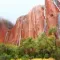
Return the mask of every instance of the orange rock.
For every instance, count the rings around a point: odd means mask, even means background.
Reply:
[[[4,20],[6,19],[0,18],[0,43],[4,43],[6,33],[8,30],[8,29],[12,28],[13,25],[8,21]]]
[[[41,6],[37,6],[35,7],[28,13],[29,21],[29,37],[34,37],[35,38],[36,37],[43,32],[44,32],[44,8]]]
[[[21,23],[17,21],[15,25],[12,29],[8,30],[8,32],[6,34],[5,39],[5,43],[12,44],[18,44],[18,40],[17,39],[20,35],[21,34],[20,31],[21,28],[20,27]]]
[[[38,36],[38,35],[44,31],[44,8],[42,6],[38,6],[34,8],[33,8],[27,15],[19,17],[17,20],[17,21],[14,27],[6,33],[5,43],[7,43],[19,45],[20,44],[20,40],[24,38],[24,39],[29,37],[33,37],[34,38]]]
[[[4,41],[5,34],[7,29],[3,22],[0,22],[0,43],[3,43]]]
[[[27,16],[22,16],[18,18],[16,23],[14,27],[6,33],[6,36],[5,43],[18,45],[19,43],[20,45],[20,41],[23,37],[24,38],[28,37],[28,27]]]
[[[45,0],[45,6],[46,6],[46,9],[45,9],[45,17],[46,17],[46,19],[44,18],[44,8],[43,7],[39,5],[39,6],[34,7],[29,13],[26,15],[25,16],[22,16],[18,18],[16,23],[12,29],[9,30],[9,29],[7,33],[3,34],[4,32],[0,33],[2,38],[4,34],[5,37],[4,36],[5,40],[3,39],[2,40],[4,40],[4,42],[10,44],[20,45],[20,41],[21,39],[25,39],[29,37],[36,38],[38,35],[41,34],[41,33],[46,31],[46,33],[48,34],[48,32],[50,28],[56,27],[58,23],[58,12],[60,11],[57,9],[57,7],[54,5],[53,0]],[[47,25],[46,24],[47,23]],[[3,26],[3,25],[2,25]],[[2,27],[3,28],[3,27]],[[6,30],[6,29],[5,29]],[[1,31],[2,31],[2,30]],[[3,34],[3,35],[2,34]]]
[[[46,18],[47,26],[47,30],[46,30],[48,34],[48,31],[50,28],[57,27],[58,21],[58,13],[59,11],[53,2],[53,0],[45,0],[46,12]]]

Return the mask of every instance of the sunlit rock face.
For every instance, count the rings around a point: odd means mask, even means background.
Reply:
[[[2,18],[0,18],[0,43],[4,43],[6,32],[13,27],[12,23],[11,23],[8,21]]]
[[[5,43],[12,44],[17,44],[18,42],[17,38],[18,38],[19,35],[20,37],[19,32],[21,34],[19,30],[22,29],[20,27],[21,23],[17,21],[14,27],[10,30],[8,30],[8,32],[6,34],[5,39]]]
[[[1,21],[0,24],[0,43],[3,43],[4,42],[4,38],[7,30],[6,25],[5,27],[4,22]]]
[[[55,4],[54,5],[53,0],[45,0],[46,11],[45,9],[46,13],[46,17],[47,27],[47,31],[46,29],[47,33],[49,29],[53,27],[56,27],[58,23],[58,13],[59,11]]]
[[[28,13],[29,25],[29,37],[34,37],[35,38],[36,37],[43,32],[44,32],[44,8],[41,6],[37,6],[35,7]]]
[[[1,22],[0,25],[0,42],[5,42],[3,43],[11,44],[20,45],[20,41],[23,39],[29,38],[30,37],[35,38],[39,35],[44,32],[46,32],[47,36],[48,35],[48,31],[51,29],[49,28],[58,27],[59,29],[60,25],[60,21],[59,23],[60,20],[58,19],[59,15],[58,17],[59,10],[58,9],[53,2],[53,0],[45,0],[45,14],[44,11],[44,7],[40,6],[40,5],[35,7],[26,15],[22,16],[17,19],[16,23],[13,27],[12,29],[12,25],[10,23],[6,23],[6,21],[4,25],[4,22]],[[58,33],[55,35],[58,35],[59,31]]]
[[[27,15],[19,17],[17,20],[17,21],[14,27],[6,33],[6,36],[5,43],[7,43],[19,45],[20,44],[20,40],[23,39],[25,39],[29,37],[35,38],[36,37],[43,32],[44,32],[44,8],[41,6],[37,6],[33,8]]]
[[[21,29],[21,39],[24,39],[29,37],[29,22],[28,15],[24,15],[26,16],[23,16],[17,19],[20,21],[20,19],[22,24]]]
[[[14,27],[6,33],[6,36],[5,43],[18,45],[20,44],[20,40],[23,38],[29,37],[28,36],[28,25],[29,27],[27,20],[27,16],[22,16],[18,18],[16,23]]]

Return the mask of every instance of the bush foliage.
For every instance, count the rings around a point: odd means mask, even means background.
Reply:
[[[47,58],[51,57],[56,58],[58,57],[59,59],[60,55],[60,47],[57,47],[56,44],[56,40],[55,36],[48,36],[50,37],[46,36],[46,35],[44,32],[43,34],[39,36],[35,39],[29,38],[22,40],[21,41],[20,46],[11,45],[1,44],[0,45],[0,60],[5,60],[3,59],[8,60],[14,58],[15,59],[20,58],[24,59],[25,58],[26,59],[31,58],[29,59],[34,58]]]

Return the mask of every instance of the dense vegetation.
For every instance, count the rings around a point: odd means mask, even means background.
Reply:
[[[53,29],[51,29],[50,34],[52,34],[53,35],[48,36],[47,37],[45,33],[44,33],[38,36],[36,39],[30,38],[25,39],[21,40],[20,46],[10,45],[4,44],[0,44],[0,60],[8,60],[12,59],[12,58],[16,60],[18,58],[22,58],[22,60],[27,60],[29,57],[29,59],[36,58],[47,58],[52,57],[58,60],[60,59],[60,46],[59,48],[56,44],[56,38],[54,34],[51,33],[55,32],[53,31],[57,32]]]

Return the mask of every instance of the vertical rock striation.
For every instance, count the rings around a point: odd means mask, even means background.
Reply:
[[[6,20],[2,18],[0,18],[0,43],[4,43],[6,32],[13,27],[13,24]]]
[[[34,37],[35,38],[36,37],[43,32],[44,32],[44,8],[41,6],[37,6],[35,7],[30,11],[28,15],[29,21],[29,35],[30,37]]]
[[[53,0],[45,0],[46,11],[45,9],[46,13],[46,18],[47,26],[47,30],[45,31],[49,31],[50,28],[57,27],[58,21],[58,13],[59,11],[56,6],[53,2]]]
[[[39,6],[34,7],[27,15],[19,17],[17,20],[17,21],[13,28],[8,30],[4,35],[5,37],[3,38],[6,38],[1,40],[3,41],[4,39],[4,43],[12,44],[19,45],[20,45],[20,43],[21,39],[25,39],[29,37],[35,38],[42,33],[46,31],[47,35],[48,33],[48,31],[52,28],[57,27],[58,23],[58,13],[59,11],[55,4],[54,5],[53,0],[45,0],[45,17],[44,16],[44,7],[39,5]],[[2,37],[4,36],[2,35],[1,35]],[[47,26],[46,24],[47,22]],[[1,32],[0,34],[2,34]],[[45,18],[46,17],[46,20]],[[3,25],[2,26],[3,28]],[[1,31],[2,31],[2,30],[1,29]]]
[[[35,38],[36,37],[43,32],[44,32],[44,8],[42,6],[38,6],[34,8],[33,8],[27,15],[19,17],[17,20],[17,21],[14,27],[6,33],[5,42],[6,43],[14,44],[19,45],[20,44],[20,40],[23,39],[25,39],[29,37]]]

